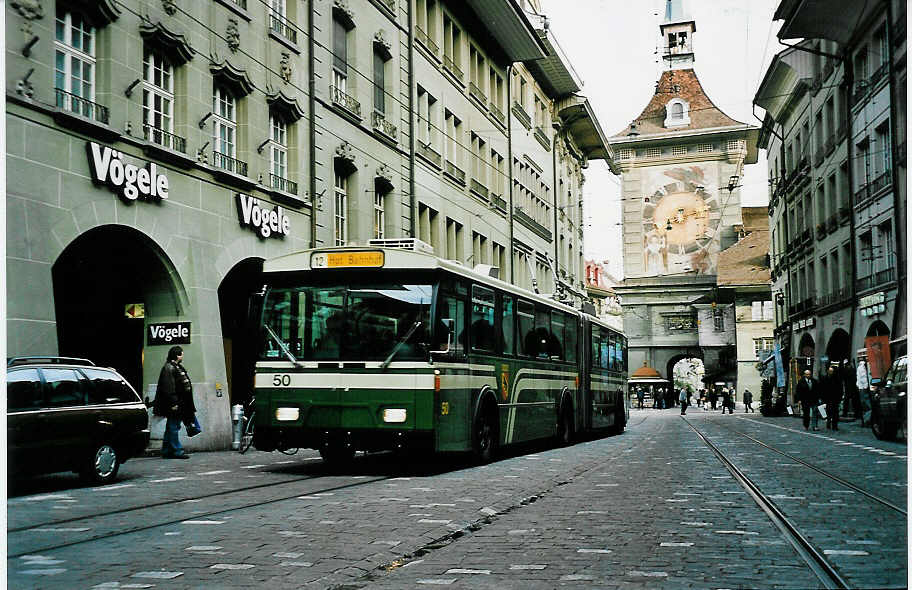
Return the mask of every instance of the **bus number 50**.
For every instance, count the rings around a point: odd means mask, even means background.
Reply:
[[[279,375],[281,374],[277,374],[273,376],[273,386],[278,387],[282,386],[286,387],[290,385],[290,375],[285,374]]]

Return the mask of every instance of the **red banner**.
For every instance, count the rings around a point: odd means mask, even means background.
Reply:
[[[865,338],[865,344],[867,351],[867,357],[870,374],[871,379],[883,379],[888,371],[891,363],[891,359],[889,343],[889,336],[885,335],[879,336],[872,336]]]

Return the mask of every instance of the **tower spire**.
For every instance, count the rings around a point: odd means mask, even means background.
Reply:
[[[660,26],[660,31],[663,42],[663,58],[668,69],[688,69],[693,67],[694,57],[692,41],[693,34],[696,30],[695,22],[684,9],[684,0],[666,0],[665,18]]]

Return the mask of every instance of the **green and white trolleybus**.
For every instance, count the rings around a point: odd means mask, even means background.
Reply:
[[[482,461],[490,461],[500,446],[552,437],[567,445],[580,433],[622,432],[626,421],[626,338],[596,318],[557,301],[496,279],[490,267],[469,268],[434,256],[428,246],[416,240],[401,240],[396,248],[387,240],[364,247],[322,248],[295,253],[264,262],[259,354],[255,370],[255,448],[266,451],[299,447],[317,448],[326,461],[349,460],[355,451],[418,448],[440,452],[472,452]]]

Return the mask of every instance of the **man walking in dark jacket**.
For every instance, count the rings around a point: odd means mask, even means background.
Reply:
[[[160,372],[153,409],[154,415],[167,417],[162,444],[162,457],[168,459],[188,459],[189,455],[183,449],[179,440],[179,432],[182,423],[188,420],[192,420],[196,410],[193,402],[191,381],[186,370],[182,365],[183,353],[182,347],[174,346],[169,349],[166,362]]]
[[[805,430],[807,430],[811,422],[811,417],[813,412],[813,430],[817,432],[818,412],[816,407],[819,403],[820,394],[818,382],[811,377],[811,370],[805,369],[803,378],[797,383],[796,392],[802,407],[802,419]]]

